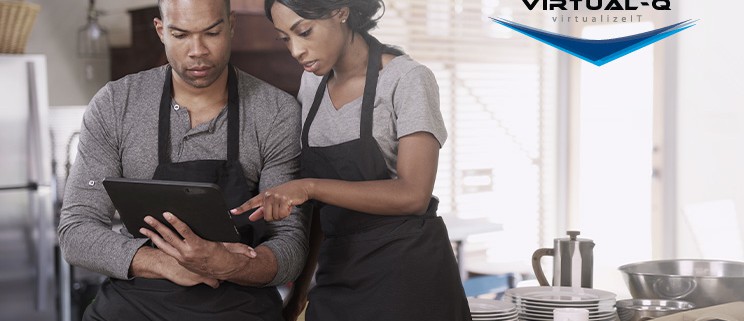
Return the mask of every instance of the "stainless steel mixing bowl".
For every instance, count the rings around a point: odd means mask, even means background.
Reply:
[[[635,263],[624,265],[619,268],[633,298],[642,299],[681,300],[691,302],[698,308],[731,302],[744,300],[744,262],[712,260],[699,260],[681,259],[679,260],[660,260]]]
[[[692,303],[686,301],[672,300],[655,300],[633,299],[627,299],[623,300],[618,300],[616,303],[617,313],[621,321],[643,321],[676,313],[692,309],[695,307]]]

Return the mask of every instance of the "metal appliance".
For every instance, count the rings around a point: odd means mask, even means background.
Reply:
[[[12,320],[55,320],[54,249],[56,242],[53,207],[56,195],[51,166],[52,162],[48,116],[48,100],[46,58],[42,55],[0,55],[0,309],[3,319]]]
[[[589,239],[581,239],[576,237],[581,233],[578,231],[567,231],[569,238],[556,238],[554,241],[554,248],[542,248],[537,250],[533,253],[532,262],[534,272],[541,286],[550,286],[541,267],[540,261],[543,256],[553,256],[553,286],[592,288],[593,284],[593,254],[594,242]]]

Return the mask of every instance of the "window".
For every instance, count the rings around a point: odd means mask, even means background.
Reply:
[[[579,120],[575,126],[578,130],[579,140],[572,142],[578,152],[578,208],[575,227],[582,232],[582,236],[593,240],[596,245],[594,252],[594,284],[596,288],[609,290],[619,294],[629,294],[617,268],[622,265],[651,259],[652,166],[654,99],[654,64],[653,47],[646,47],[602,67],[598,67],[582,61],[580,65]],[[585,26],[582,31],[582,38],[595,39],[633,34],[655,29],[652,22]]]
[[[495,0],[387,0],[385,15],[373,33],[381,42],[400,46],[415,59],[430,68],[435,74],[440,87],[441,108],[449,134],[449,139],[440,152],[438,175],[434,193],[440,198],[439,215],[466,219],[484,217],[503,224],[504,231],[470,237],[466,254],[481,260],[469,260],[498,268],[498,262],[520,262],[528,266],[533,251],[552,241],[556,209],[556,97],[557,83],[555,50],[494,23],[488,17],[501,17],[540,28],[549,28],[546,18],[527,10],[521,1],[514,1],[510,4]]]

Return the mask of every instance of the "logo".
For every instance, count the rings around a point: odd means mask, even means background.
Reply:
[[[666,38],[693,26],[698,21],[688,20],[650,31],[623,37],[599,40],[570,37],[538,29],[500,18],[491,18],[495,23],[499,24],[584,60],[598,66],[603,65],[637,50]],[[643,0],[639,3],[633,4],[633,0],[521,0],[530,11],[540,6],[544,11],[566,10],[615,11],[633,11],[641,7],[650,7],[658,11],[671,10],[670,0]],[[568,17],[562,15],[551,18],[556,22],[640,22],[642,15],[621,16],[623,17],[606,15],[587,17],[572,16]]]
[[[616,59],[682,31],[695,25],[696,21],[688,20],[665,27],[634,35],[624,37],[600,40],[585,39],[566,36],[533,28],[503,19],[497,18],[490,18],[495,22],[577,57],[598,66],[601,66]]]
[[[587,10],[636,10],[640,7],[631,5],[631,0],[625,0],[622,2],[619,0],[614,0],[606,1],[605,5],[602,0],[542,0],[542,6],[543,10],[554,10],[556,9],[567,10],[568,1],[573,3],[573,10],[579,10],[579,4],[583,2]],[[639,4],[644,7],[650,6],[657,10],[671,10],[670,0],[654,0],[652,1],[644,1]],[[541,0],[522,0],[529,10],[533,10]]]

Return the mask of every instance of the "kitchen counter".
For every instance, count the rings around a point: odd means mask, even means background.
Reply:
[[[455,250],[462,281],[463,280],[467,279],[467,272],[464,267],[465,267],[464,247],[464,243],[470,235],[480,234],[493,232],[497,232],[503,230],[502,224],[493,222],[485,218],[473,219],[462,219],[454,217],[443,217],[446,226],[448,231],[450,241],[455,244]]]

